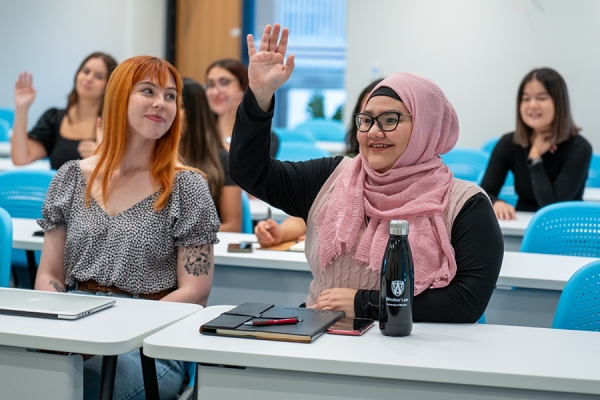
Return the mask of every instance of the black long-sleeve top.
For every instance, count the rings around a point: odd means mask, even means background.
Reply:
[[[503,185],[509,170],[514,173],[515,189],[518,199],[515,209],[519,211],[527,211],[534,212],[547,205],[563,201],[582,200],[583,193],[592,155],[592,148],[589,142],[581,135],[577,135],[558,145],[554,153],[547,152],[542,157],[542,162],[529,167],[527,161],[531,146],[524,148],[514,142],[514,133],[509,133],[502,136],[492,152],[481,186],[486,191],[492,202],[497,201],[499,193]]]
[[[476,322],[485,310],[495,286],[503,258],[503,238],[493,210],[485,195],[480,193],[472,197],[466,202],[454,221],[451,234],[451,243],[455,251],[457,270],[455,277],[446,288],[427,289],[414,298],[413,321],[442,322]],[[270,157],[269,150],[270,143],[269,136],[273,111],[265,112],[261,110],[252,92],[248,89],[237,112],[230,150],[230,173],[233,180],[246,191],[291,215],[301,217],[306,221],[312,204],[323,185],[341,161],[342,157],[321,158],[304,162],[281,162]],[[357,317],[378,319],[379,290],[359,290],[355,297],[355,313]]]

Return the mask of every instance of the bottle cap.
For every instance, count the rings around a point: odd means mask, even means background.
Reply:
[[[392,220],[389,224],[389,231],[390,235],[408,235],[409,229],[409,225],[408,221],[404,220]]]

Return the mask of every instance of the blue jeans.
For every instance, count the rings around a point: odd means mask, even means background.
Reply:
[[[145,400],[145,394],[139,349],[118,356],[113,396],[113,400]],[[185,371],[183,362],[178,361],[155,359],[160,399],[174,399],[181,390],[185,376]],[[102,356],[94,356],[84,361],[84,400],[98,400],[101,383]],[[130,298],[129,296],[109,293],[97,292],[94,295],[113,297]],[[95,293],[75,290],[70,293],[93,295]]]

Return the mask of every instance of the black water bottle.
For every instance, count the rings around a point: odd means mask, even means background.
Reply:
[[[392,220],[389,224],[390,235],[383,259],[381,271],[380,312],[379,326],[382,334],[389,336],[407,336],[412,332],[413,318],[414,268],[411,250],[408,240],[409,225],[407,221],[401,220]]]

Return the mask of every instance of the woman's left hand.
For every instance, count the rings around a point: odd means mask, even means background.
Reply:
[[[309,308],[342,311],[345,313],[347,318],[355,318],[354,305],[354,300],[357,290],[346,288],[334,288],[325,290],[320,293],[313,306],[309,306]]]

